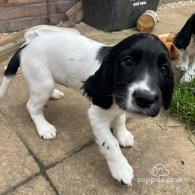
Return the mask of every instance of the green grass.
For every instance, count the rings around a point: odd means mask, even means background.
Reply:
[[[195,135],[195,78],[192,82],[188,83],[186,82],[181,84],[177,84],[175,87],[173,98],[170,109],[170,114],[171,114],[176,117],[182,119],[186,124],[191,129],[193,134]]]

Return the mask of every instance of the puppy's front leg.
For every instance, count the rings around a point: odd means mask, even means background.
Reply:
[[[113,113],[115,113],[113,109],[108,110],[104,110],[98,107],[93,105],[88,111],[88,115],[96,140],[101,152],[107,160],[108,166],[110,170],[112,175],[116,180],[122,184],[131,185],[131,184],[133,177],[133,170],[131,166],[128,163],[126,159],[123,155],[120,149],[118,141],[115,138],[112,134],[110,130],[110,125],[115,116]]]
[[[195,58],[194,56],[193,61],[191,65],[192,66],[189,66],[188,70],[185,72],[180,81],[180,83],[189,82],[191,82],[195,77]]]
[[[126,114],[125,113],[121,114],[122,115],[116,117],[116,118],[113,122],[113,133],[116,138],[121,146],[124,147],[128,147],[133,146],[134,142],[134,137],[131,132],[127,129],[125,124],[126,118]]]
[[[189,62],[189,55],[188,51],[184,50],[182,51],[181,52],[181,56],[179,61],[177,65],[176,64],[177,69],[182,70],[180,71],[184,71],[188,70]]]

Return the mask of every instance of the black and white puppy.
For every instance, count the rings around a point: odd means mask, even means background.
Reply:
[[[181,55],[178,65],[177,63],[177,68],[184,72],[184,74],[180,81],[181,83],[184,82],[188,82],[192,81],[195,77],[195,14],[193,14],[187,21],[178,34],[177,33],[175,40],[174,38],[174,42],[175,46],[181,50]],[[192,62],[191,66],[189,63],[190,55],[191,52],[188,52],[191,50],[192,52]]]
[[[29,43],[20,48],[11,59],[5,72],[0,90],[0,97],[3,97],[7,90],[9,85],[20,66],[29,85],[30,91],[30,98],[27,104],[27,108],[37,129],[39,136],[45,139],[52,139],[56,137],[56,129],[44,118],[43,111],[44,106],[50,97],[57,99],[65,95],[62,92],[54,88],[55,83],[69,86],[82,91],[86,94],[93,104],[88,111],[88,115],[96,140],[101,152],[106,159],[110,170],[113,177],[123,184],[131,185],[133,177],[133,170],[121,152],[119,145],[126,147],[134,144],[134,137],[127,129],[125,125],[125,112],[129,113],[154,117],[159,113],[162,104],[166,110],[169,107],[171,100],[173,89],[173,76],[167,51],[165,47],[156,36],[149,34],[135,34],[125,39],[114,46],[109,47],[80,35],[67,32],[38,36]],[[113,135],[110,130],[112,126]]]

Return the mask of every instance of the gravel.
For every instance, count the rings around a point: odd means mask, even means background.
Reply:
[[[180,0],[159,0],[159,5],[163,4],[177,2],[182,0]],[[183,0],[184,1],[190,1],[188,0]]]
[[[180,1],[169,3],[165,3],[161,4],[158,8],[158,10],[165,9],[174,9],[174,8],[186,6],[195,5],[195,0],[188,0],[186,1]]]

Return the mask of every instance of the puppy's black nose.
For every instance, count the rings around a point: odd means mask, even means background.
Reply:
[[[133,94],[133,95],[135,102],[137,105],[138,106],[142,108],[150,108],[152,104],[154,104],[157,100],[158,102],[159,96],[156,94],[152,94],[148,91],[144,90],[135,90]]]

